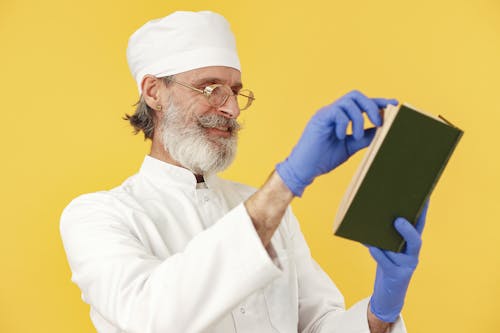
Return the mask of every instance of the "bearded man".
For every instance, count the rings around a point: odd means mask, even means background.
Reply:
[[[370,252],[378,264],[373,294],[346,310],[341,292],[313,259],[289,205],[317,176],[331,171],[372,141],[375,128],[364,130],[363,112],[376,127],[383,124],[379,110],[398,101],[381,98],[369,98],[357,91],[353,91],[315,113],[289,157],[278,165],[264,185],[258,189],[218,178],[215,174],[230,166],[236,152],[239,113],[252,105],[254,94],[243,87],[234,38],[226,21],[220,14],[205,12],[176,12],[166,17],[148,22],[130,37],[127,52],[129,66],[138,86],[140,97],[135,114],[125,118],[152,142],[151,151],[136,174],[114,189],[83,195],[73,200],[64,211],[61,220],[61,233],[75,283],[81,288],[83,300],[91,306],[90,316],[98,333],[131,332],[142,333],[165,332],[385,332],[406,332],[400,314],[409,282],[418,261],[425,210],[415,228],[406,220],[398,219],[394,225],[407,242],[406,250],[399,254],[370,247]],[[349,122],[354,130],[352,136],[346,133]]]

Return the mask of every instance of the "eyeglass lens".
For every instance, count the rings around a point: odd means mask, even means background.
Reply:
[[[240,110],[244,110],[248,108],[251,104],[253,100],[253,93],[248,90],[242,90],[239,94],[235,95],[231,91],[228,87],[224,86],[217,86],[212,90],[209,98],[209,102],[215,107],[219,107],[226,103],[228,98],[232,96],[235,96]]]

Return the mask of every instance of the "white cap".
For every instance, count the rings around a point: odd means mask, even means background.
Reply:
[[[234,36],[227,21],[223,16],[209,11],[193,12],[182,11],[173,13],[165,17],[149,21],[132,34],[128,41],[127,54],[127,59],[130,70],[137,84],[140,94],[142,80],[147,73],[159,77],[172,75],[194,69],[210,66],[226,66],[241,70]]]

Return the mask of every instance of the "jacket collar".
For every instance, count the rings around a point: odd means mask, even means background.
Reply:
[[[139,174],[148,178],[155,183],[168,183],[168,185],[189,188],[193,190],[197,188],[197,183],[195,175],[189,170],[160,160],[150,156],[151,155],[146,155],[139,171]],[[205,174],[204,176],[205,184],[209,189],[217,185],[218,178],[216,174]]]

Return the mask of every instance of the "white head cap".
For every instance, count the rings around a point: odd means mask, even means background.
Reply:
[[[143,78],[147,73],[159,77],[172,75],[194,69],[210,66],[226,66],[241,70],[234,37],[230,29],[229,24],[223,16],[209,11],[193,12],[182,11],[173,13],[163,18],[152,20],[148,22],[131,35],[127,49],[127,59],[129,67],[138,87],[139,93],[141,93],[141,86]]]

